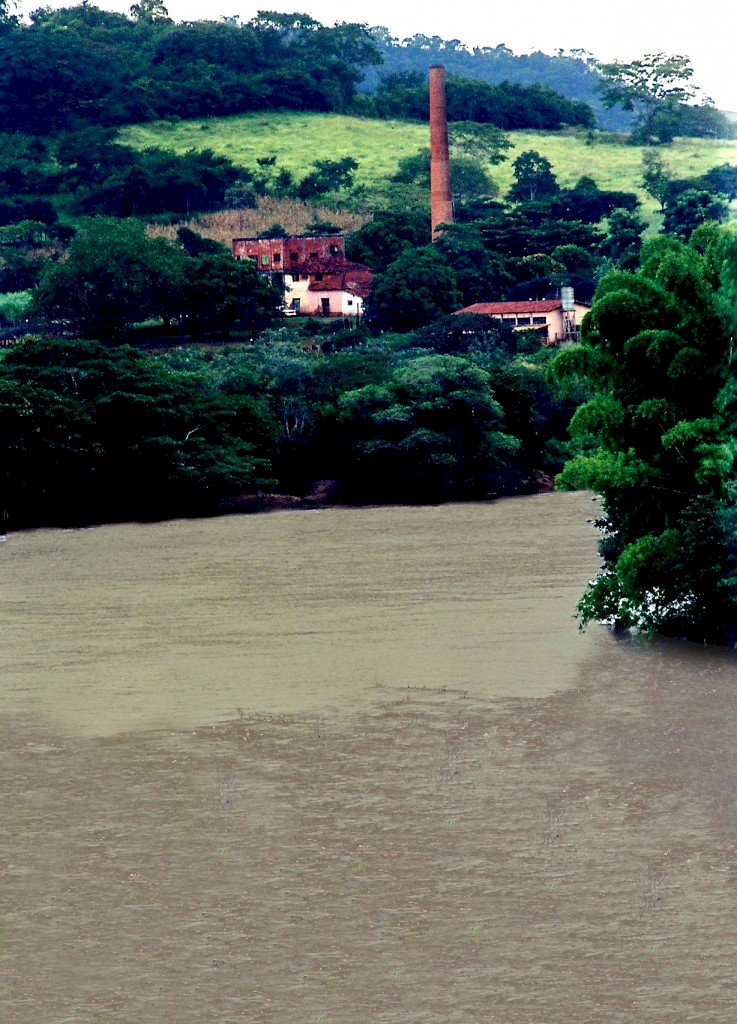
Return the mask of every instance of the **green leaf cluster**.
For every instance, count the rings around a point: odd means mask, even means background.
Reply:
[[[520,447],[520,441],[504,430],[504,411],[493,395],[491,374],[467,359],[458,356],[434,354],[417,357],[399,367],[383,385],[371,385],[342,395],[338,404],[339,417],[351,434],[351,446],[357,462],[356,478],[363,493],[385,498],[390,495],[405,501],[445,500],[454,497],[486,497],[502,490],[504,472]]]
[[[707,641],[730,642],[737,637],[737,593],[732,584],[735,541],[733,508],[737,471],[737,397],[732,356],[733,321],[726,314],[737,271],[734,233],[716,227],[690,245],[671,236],[646,242],[638,270],[613,272],[602,279],[585,323],[581,347],[558,355],[551,370],[559,379],[582,378],[594,389],[593,397],[576,411],[569,426],[575,453],[558,478],[560,488],[587,488],[601,495],[602,569],[578,605],[582,623],[598,618],[617,625]]]

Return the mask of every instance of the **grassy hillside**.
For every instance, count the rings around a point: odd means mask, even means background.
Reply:
[[[184,121],[174,124],[162,121],[129,126],[121,131],[121,140],[137,148],[154,146],[182,153],[188,150],[209,148],[245,166],[255,166],[256,158],[276,155],[279,166],[302,175],[314,160],[352,156],[360,163],[356,183],[371,185],[392,174],[401,158],[429,144],[429,126],[413,123],[377,120],[327,114],[281,112]],[[584,174],[592,176],[602,188],[637,191],[647,212],[654,212],[657,204],[640,190],[642,149],[606,136],[588,142],[585,133],[512,132],[509,159],[491,171],[504,193],[512,182],[512,163],[518,152],[534,148],[551,160],[561,185],[571,186]],[[663,159],[676,177],[691,177],[723,162],[737,163],[737,141],[682,139],[662,151]]]
[[[130,126],[121,131],[122,141],[137,148],[152,146],[168,149],[180,154],[188,150],[209,148],[244,166],[255,167],[257,158],[276,155],[278,165],[300,175],[304,174],[314,160],[352,156],[360,163],[356,183],[368,185],[392,175],[402,157],[428,145],[428,130],[424,125],[368,119],[330,114],[280,112],[183,121],[173,124],[163,121]]]
[[[584,134],[525,132],[509,133],[514,149],[509,151],[510,160],[495,169],[495,177],[504,191],[512,183],[512,162],[518,152],[535,148],[552,162],[561,186],[572,186],[583,174],[593,177],[601,188],[633,191],[639,194],[646,208],[654,209],[657,204],[640,189],[643,148],[622,142],[607,141],[611,136],[603,135],[601,140],[588,143]],[[659,150],[664,162],[677,179],[696,176],[719,164],[737,162],[737,141],[693,139],[678,139],[672,146]]]

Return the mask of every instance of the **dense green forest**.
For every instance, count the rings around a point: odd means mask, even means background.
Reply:
[[[0,25],[0,121],[5,131],[47,133],[89,125],[119,124],[168,117],[190,117],[273,109],[344,111],[427,119],[426,80],[429,65],[440,60],[450,75],[449,112],[451,119],[488,121],[504,128],[556,128],[564,124],[626,129],[633,119],[621,105],[608,110],[599,93],[602,78],[591,55],[515,55],[506,47],[468,49],[458,41],[418,35],[403,41],[392,39],[386,30],[345,22],[328,28],[307,15],[263,11],[246,23],[235,18],[174,24],[160,0],[144,0],[131,8],[130,16],[104,11],[88,2],[59,10],[37,9],[26,23],[5,14]],[[718,137],[730,133],[729,123],[711,105],[681,106],[673,133]]]
[[[559,51],[552,55],[539,52],[528,54],[516,54],[501,41],[495,46],[470,47],[457,39],[448,40],[419,33],[405,39],[397,39],[385,28],[372,28],[371,33],[380,50],[383,60],[381,66],[368,68],[360,87],[362,91],[375,91],[384,77],[402,77],[419,74],[423,79],[433,63],[443,63],[450,75],[482,82],[495,86],[505,82],[520,86],[533,85],[552,89],[569,99],[582,101],[594,109],[602,127],[612,130],[628,130],[632,118],[622,111],[611,113],[601,104],[597,91],[599,78],[593,55],[577,51],[567,53]]]
[[[509,330],[455,317],[430,331],[410,336],[330,336],[320,357],[296,344],[292,331],[267,331],[256,344],[221,349],[178,348],[156,355],[128,345],[109,346],[96,341],[30,339],[8,350],[0,363],[0,414],[3,432],[2,490],[7,515],[14,526],[88,522],[214,512],[229,495],[263,489],[304,493],[313,481],[327,476],[339,481],[338,497],[347,501],[439,501],[454,498],[479,498],[537,488],[541,478],[560,468],[561,440],[579,394],[578,385],[553,386],[546,380],[547,351],[525,351]]]
[[[574,109],[582,113],[588,107],[600,128],[622,132],[631,130],[636,119],[634,112],[619,104],[607,105],[602,89],[602,76],[599,64],[593,55],[579,50],[569,52],[516,54],[502,42],[495,46],[471,47],[456,39],[449,40],[418,34],[402,40],[395,38],[384,28],[375,28],[370,31],[380,48],[383,61],[380,67],[369,66],[359,89],[377,93],[377,107],[381,92],[393,92],[392,102],[397,113],[402,100],[406,103],[405,114],[412,108],[421,116],[412,96],[403,95],[408,88],[412,92],[423,82],[431,64],[443,63],[451,77],[473,82],[480,97],[496,96],[502,109],[508,104],[514,106],[515,87],[531,87],[541,96],[555,92],[573,103],[566,116]],[[679,103],[673,113],[672,134],[712,137],[729,137],[731,130],[727,118],[708,101],[695,104]],[[473,103],[474,89],[468,84],[469,100]],[[501,127],[518,127],[512,123]]]
[[[59,10],[41,9],[32,14],[29,25],[6,18],[0,34],[0,116],[5,131],[48,133],[90,125],[107,125],[169,117],[189,117],[273,109],[374,112],[381,114],[401,104],[396,75],[382,82],[378,98],[356,93],[367,69],[381,65],[384,56],[375,36],[362,25],[346,23],[327,28],[308,16],[262,12],[246,24],[233,19],[174,24],[160,2],[135,4],[129,17],[104,11],[88,3]],[[484,120],[493,119],[498,106],[501,127],[557,127],[562,123],[593,123],[593,115],[587,105],[570,101],[548,86],[503,83],[494,86],[459,78],[453,92],[453,106],[463,110],[472,100]],[[421,102],[419,110],[406,103],[401,116],[427,117]]]

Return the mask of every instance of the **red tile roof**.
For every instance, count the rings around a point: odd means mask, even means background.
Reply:
[[[488,315],[542,313],[551,312],[562,309],[562,299],[550,300],[495,302],[477,303],[459,310],[455,314],[477,314]]]
[[[362,265],[353,263],[338,256],[330,258],[321,257],[309,259],[303,262],[268,268],[289,275],[297,273],[340,273],[344,270],[354,268],[367,269]]]
[[[359,264],[348,264],[339,270],[324,275],[323,280],[314,282],[309,285],[309,290],[317,292],[340,291],[347,292],[365,299],[370,294],[373,277],[373,272],[368,268]]]

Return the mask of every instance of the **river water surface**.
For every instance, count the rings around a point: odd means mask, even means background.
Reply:
[[[597,565],[592,496],[550,494],[491,503],[422,508],[345,509],[14,534],[1,546],[0,613],[0,1020],[5,1024],[731,1024],[737,1019],[737,670],[734,652],[620,638],[597,626],[579,635],[572,609]]]
[[[409,687],[450,687],[481,696],[544,695],[573,684],[580,665],[609,641],[597,630],[580,637],[573,616],[576,599],[596,566],[595,534],[585,521],[595,510],[589,495],[549,495],[484,504],[276,512],[268,515],[111,526],[75,531],[38,531],[11,535],[3,548],[1,631],[8,661],[0,708],[42,714],[68,728],[97,735],[142,727],[197,725],[247,712],[293,713],[356,705],[360,700]]]

